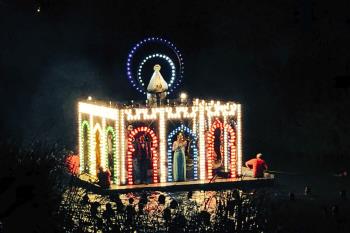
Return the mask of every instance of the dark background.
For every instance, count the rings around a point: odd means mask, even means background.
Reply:
[[[349,4],[345,1],[313,1],[309,0],[289,1],[176,1],[136,1],[48,0],[36,1],[0,0],[0,95],[1,101],[0,128],[3,137],[17,139],[24,143],[35,139],[61,143],[72,149],[77,145],[76,114],[77,100],[90,95],[99,99],[116,101],[134,99],[144,99],[128,83],[125,70],[126,56],[134,44],[145,37],[156,36],[167,38],[176,44],[183,54],[185,65],[184,85],[179,89],[186,91],[191,97],[239,101],[243,106],[243,124],[244,156],[248,158],[258,152],[262,152],[273,168],[334,170],[349,165],[349,124],[350,26]]]

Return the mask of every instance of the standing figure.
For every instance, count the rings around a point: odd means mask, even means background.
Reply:
[[[141,136],[137,145],[136,155],[137,159],[138,169],[138,177],[136,177],[137,181],[139,180],[140,183],[147,184],[148,182],[148,177],[147,172],[150,165],[150,161],[151,155],[150,146],[148,142],[146,141],[145,136]]]
[[[177,135],[177,139],[173,144],[173,149],[174,153],[173,160],[173,173],[174,181],[185,181],[186,179],[186,165],[185,150],[187,143],[188,142],[184,140],[183,134],[181,132]]]

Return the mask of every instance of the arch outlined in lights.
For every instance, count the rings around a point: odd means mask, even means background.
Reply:
[[[152,144],[151,147],[152,158],[153,176],[153,181],[154,183],[158,183],[158,154],[157,150],[158,146],[158,139],[156,135],[153,130],[148,127],[146,127],[142,126],[135,129],[129,134],[127,141],[127,171],[128,177],[127,184],[132,185],[133,183],[133,166],[132,159],[135,149],[133,146],[133,141],[134,141],[137,134],[142,133],[143,133],[150,136]]]
[[[133,74],[133,70],[134,68],[132,64],[133,59],[138,50],[142,47],[148,44],[153,43],[158,43],[171,49],[175,53],[177,60],[177,67],[174,64],[175,71],[174,78],[172,77],[169,83],[169,88],[168,93],[171,93],[181,84],[184,72],[184,65],[182,56],[180,52],[175,45],[171,42],[165,39],[157,37],[149,37],[137,43],[131,50],[128,55],[126,66],[127,72],[127,76],[132,86],[136,88],[136,90],[143,94],[147,93],[142,81],[140,82],[138,78],[136,80]],[[138,74],[140,66],[136,68]],[[155,53],[161,55],[163,54]]]
[[[193,163],[194,167],[193,168],[194,176],[194,180],[198,180],[198,152],[197,143],[198,139],[195,133],[189,128],[182,124],[171,132],[168,136],[167,142],[168,146],[168,182],[172,182],[173,180],[173,163],[172,159],[173,157],[172,144],[173,144],[172,140],[176,135],[177,133],[182,132],[187,134],[192,138],[191,142],[190,147],[193,151]]]

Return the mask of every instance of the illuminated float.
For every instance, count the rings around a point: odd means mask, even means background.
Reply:
[[[184,73],[184,65],[182,56],[174,44],[161,38],[148,38],[136,44],[128,55],[127,64],[127,75],[132,86],[139,92],[147,97],[146,101],[124,103],[100,102],[91,98],[78,102],[79,134],[80,174],[88,174],[95,177],[99,168],[107,168],[111,171],[113,184],[118,186],[127,185],[134,185],[139,183],[140,172],[146,175],[146,183],[170,185],[174,182],[174,164],[178,164],[178,160],[174,161],[174,143],[181,133],[179,142],[183,142],[182,146],[185,160],[181,162],[184,168],[184,174],[183,181],[190,181],[209,182],[217,173],[224,174],[227,179],[240,177],[242,172],[241,107],[240,103],[197,99],[189,100],[185,94],[181,94],[178,99],[167,99],[180,84]],[[153,72],[147,88],[143,77],[146,70]],[[138,158],[140,151],[146,156],[144,160]],[[163,77],[165,72],[170,79],[166,82]],[[147,161],[147,165],[140,164],[140,161]],[[139,54],[150,54],[142,58]],[[153,53],[160,48],[161,52]]]

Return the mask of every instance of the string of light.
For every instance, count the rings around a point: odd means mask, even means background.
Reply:
[[[133,122],[158,121],[157,130],[151,134],[157,139],[153,144],[158,146],[152,148],[157,159],[157,163],[153,163],[153,182],[164,182],[172,180],[172,161],[169,161],[169,137],[175,136],[171,133],[167,133],[167,126],[169,121],[187,119],[191,120],[190,128],[181,124],[177,130],[183,130],[198,141],[198,145],[191,145],[194,158],[194,177],[201,180],[210,179],[212,176],[212,160],[214,151],[213,146],[214,134],[213,127],[224,129],[222,134],[224,163],[225,171],[231,171],[231,177],[236,177],[241,175],[242,152],[241,115],[241,105],[232,102],[226,103],[215,102],[213,101],[208,102],[196,99],[191,106],[167,106],[146,108],[142,107],[127,108],[109,107],[99,104],[92,103],[91,101],[79,102],[79,115],[78,119],[79,123],[79,146],[80,154],[84,155],[84,142],[88,144],[88,161],[85,161],[83,155],[80,159],[80,171],[84,172],[84,166],[88,165],[90,175],[96,175],[96,140],[96,132],[100,132],[101,162],[99,165],[105,167],[107,163],[107,134],[113,132],[113,150],[114,172],[113,181],[118,185],[131,183],[132,171],[130,168],[130,158],[129,141],[130,135],[125,126]],[[233,129],[229,124],[231,118],[237,122]],[[85,142],[83,136],[86,129],[88,130],[88,140]],[[222,119],[224,123],[217,121],[217,119]],[[208,130],[205,128],[208,124]]]

